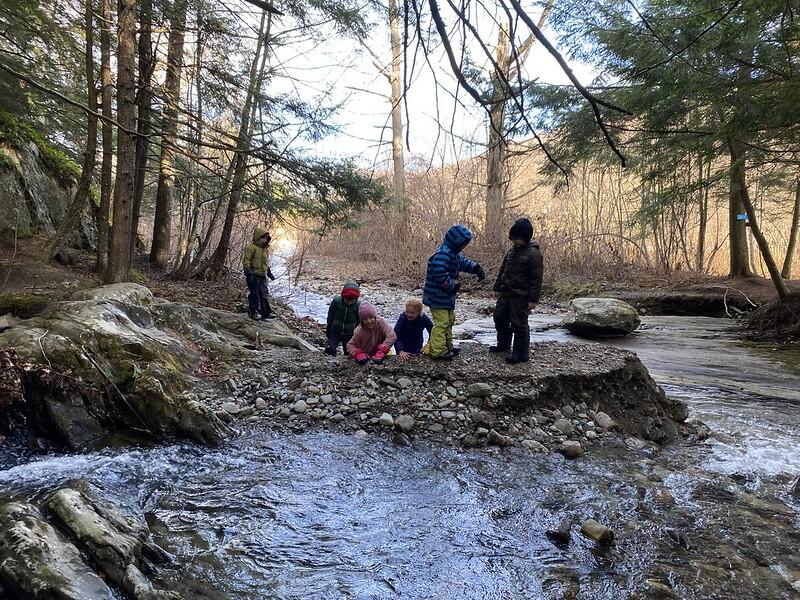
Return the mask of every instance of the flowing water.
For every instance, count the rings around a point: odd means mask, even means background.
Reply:
[[[713,319],[654,317],[635,336],[617,343],[637,352],[669,394],[686,400],[692,414],[718,433],[702,445],[679,444],[658,453],[620,448],[593,451],[577,462],[514,451],[464,451],[450,448],[400,447],[378,438],[362,439],[323,431],[284,437],[253,428],[216,449],[184,444],[77,455],[5,456],[0,461],[0,488],[15,496],[35,497],[73,478],[87,478],[138,512],[143,510],[156,540],[177,558],[174,565],[160,570],[161,583],[189,598],[466,598],[485,599],[665,597],[665,586],[680,598],[800,598],[800,503],[787,492],[790,478],[800,472],[800,428],[797,423],[800,375],[737,343],[729,322]],[[569,544],[554,543],[544,533],[566,518],[575,523],[593,516],[615,529],[615,543],[601,548],[574,531]],[[298,312],[322,318],[328,301],[312,294],[295,294],[290,300]],[[535,339],[567,339],[548,317],[532,317]],[[490,339],[491,322],[476,319],[460,326],[461,334],[482,342]]]

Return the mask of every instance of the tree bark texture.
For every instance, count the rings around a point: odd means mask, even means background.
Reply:
[[[118,0],[117,100],[117,120],[120,126],[117,131],[117,158],[113,208],[113,224],[111,236],[109,262],[104,278],[106,283],[128,281],[131,262],[130,246],[132,234],[133,198],[135,158],[135,137],[133,133],[136,127],[135,110],[135,62],[136,52],[135,45],[136,23],[134,6],[136,0]]]
[[[406,195],[403,138],[402,89],[401,72],[403,47],[400,34],[400,21],[397,0],[389,0],[389,12],[390,40],[392,56],[390,76],[391,92],[392,145],[394,196],[400,219],[398,231],[398,238],[403,242],[409,240],[410,224],[410,203]]]
[[[743,160],[739,160],[738,149],[738,144],[732,141],[728,143],[730,151],[730,182],[729,213],[730,277],[751,277],[752,273],[749,263],[747,236],[745,221],[739,219],[738,215],[745,214],[745,207],[743,197],[747,192],[745,185],[745,165]]]
[[[149,260],[151,265],[159,269],[166,268],[169,257],[171,233],[171,215],[175,182],[175,165],[178,104],[180,100],[181,73],[183,64],[185,26],[187,7],[187,0],[178,0],[173,7],[174,11],[168,43],[167,68],[164,89],[164,107],[162,115],[162,138],[152,244]]]
[[[789,296],[789,292],[773,257],[768,244],[759,227],[757,217],[746,187],[745,170],[745,148],[743,143],[734,139],[729,142],[731,157],[736,157],[736,173],[739,196],[746,212],[752,233],[757,243],[779,297],[783,299]]]
[[[97,272],[102,275],[108,266],[109,240],[109,222],[112,191],[113,131],[110,121],[113,117],[112,110],[112,81],[110,57],[111,51],[112,0],[101,0],[100,22],[101,30],[100,38],[101,44],[101,109],[104,120],[102,126],[102,155],[100,189],[100,203],[97,220]]]
[[[781,274],[783,279],[790,279],[791,277],[793,258],[797,247],[797,243],[800,227],[800,177],[798,177],[795,184],[795,198],[791,224],[790,234]]]
[[[92,113],[87,113],[87,136],[81,176],[73,199],[61,225],[47,247],[47,259],[51,259],[60,249],[65,239],[75,228],[90,196],[90,192],[96,161],[98,122],[97,116]],[[97,105],[97,90],[95,84],[93,18],[93,11],[92,0],[85,0],[85,70],[87,90],[87,105],[94,110]]]
[[[145,177],[148,160],[149,136],[151,131],[153,91],[152,86],[152,78],[155,66],[152,43],[152,0],[142,0],[140,12],[140,31],[138,43],[138,59],[137,112],[137,131],[140,135],[136,140],[136,151],[134,184],[131,256],[133,257],[138,236],[138,228],[144,191]]]
[[[495,60],[498,66],[492,75],[492,90],[489,120],[487,158],[487,170],[484,235],[485,243],[499,246],[505,238],[503,234],[506,218],[506,193],[507,187],[506,158],[507,150],[504,132],[504,123],[509,90],[507,86],[510,58],[510,42],[507,29],[502,26],[499,31],[497,46],[495,52]]]

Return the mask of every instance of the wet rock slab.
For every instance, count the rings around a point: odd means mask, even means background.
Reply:
[[[127,597],[137,600],[176,600],[179,596],[155,588],[143,571],[153,570],[153,563],[164,561],[167,555],[150,541],[148,528],[142,520],[128,513],[99,495],[98,491],[84,482],[77,482],[72,486],[57,490],[45,500],[42,508],[23,502],[12,501],[0,506],[0,585],[20,598],[72,600],[95,600],[119,597],[110,586],[116,586]]]

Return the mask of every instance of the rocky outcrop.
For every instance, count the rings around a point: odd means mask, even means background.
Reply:
[[[561,324],[572,333],[592,337],[602,337],[628,335],[637,329],[640,324],[640,318],[635,308],[623,301],[611,298],[580,298],[571,300],[568,306],[569,312]]]
[[[44,511],[28,503],[11,502],[0,507],[0,583],[21,598],[72,600],[98,600],[118,597],[108,585],[113,585],[135,600],[178,600],[178,595],[156,589],[142,571],[153,571],[155,563],[163,562],[167,557],[166,553],[151,542],[147,526],[141,518],[127,513],[103,498],[95,489],[82,481],[73,486],[59,489],[44,501]]]
[[[0,333],[0,348],[12,347],[20,357],[60,372],[67,371],[87,385],[53,390],[33,377],[25,381],[28,409],[34,421],[45,423],[43,430],[55,431],[66,445],[74,449],[98,446],[109,429],[132,428],[158,436],[172,432],[203,442],[216,443],[224,437],[226,427],[191,393],[196,384],[194,369],[207,362],[237,361],[253,355],[270,345],[288,347],[307,352],[310,348],[280,321],[255,322],[242,315],[209,309],[196,308],[155,299],[147,288],[134,284],[117,284],[77,293],[71,301],[56,303],[35,317],[19,321]]]
[[[50,235],[54,234],[64,218],[73,196],[77,180],[55,172],[51,164],[42,159],[42,150],[34,141],[21,137],[15,147],[0,142],[0,229],[0,233],[16,233],[17,238],[23,238],[39,233]],[[69,244],[81,248],[93,248],[96,241],[96,225],[90,206],[84,210],[75,232],[68,239]]]

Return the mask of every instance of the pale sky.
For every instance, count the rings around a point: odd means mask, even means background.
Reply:
[[[389,160],[391,152],[390,104],[388,98],[390,88],[388,80],[378,72],[369,53],[353,40],[339,38],[319,41],[309,48],[277,49],[276,58],[293,78],[302,80],[301,84],[293,86],[307,101],[328,91],[329,101],[343,105],[333,121],[342,131],[315,144],[305,144],[316,154],[328,157],[356,157],[360,165],[365,166]],[[419,56],[407,100],[409,115],[404,114],[404,125],[410,124],[410,149],[405,149],[406,155],[424,156],[427,162],[433,156],[433,165],[452,161],[480,151],[472,142],[483,143],[486,138],[484,112],[463,89],[459,91],[443,51],[438,49],[430,56],[430,63],[436,71],[437,86],[430,69]],[[525,64],[528,77],[537,77],[541,82],[567,84],[568,80],[556,62],[541,45],[535,44]],[[389,60],[388,25],[381,24],[375,27],[368,42],[372,49]],[[571,63],[573,70],[583,83],[588,84],[594,76],[591,69],[581,63]],[[495,40],[496,30],[488,17],[483,25],[487,39]],[[473,58],[486,58],[478,48],[470,48]],[[272,81],[271,87],[287,86],[288,82]],[[454,107],[454,93],[465,106]],[[383,144],[379,145],[383,129]],[[457,137],[449,135],[450,129]]]

